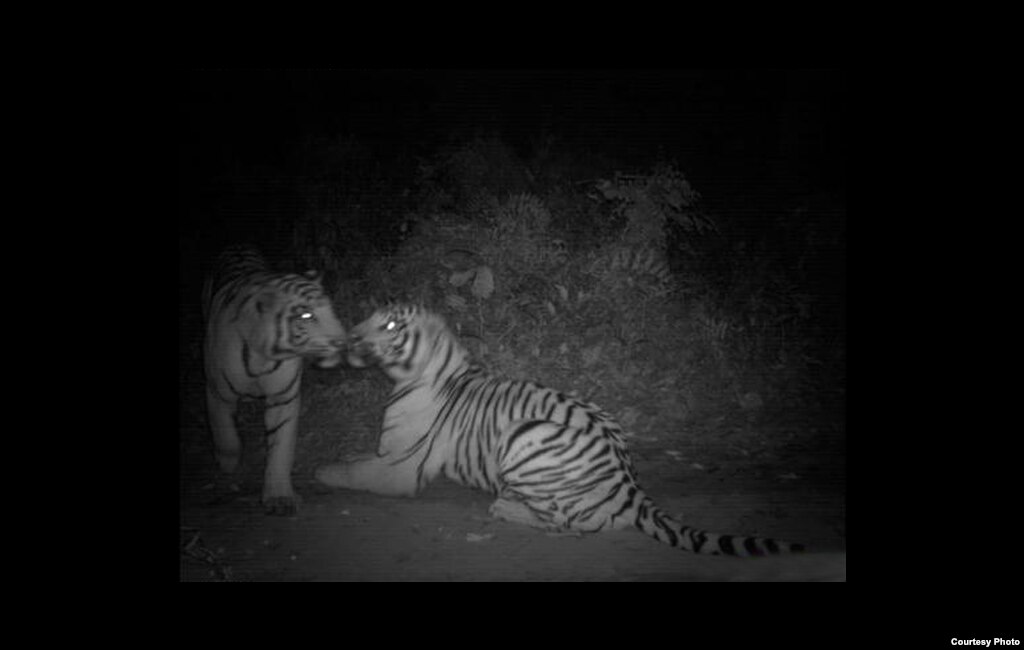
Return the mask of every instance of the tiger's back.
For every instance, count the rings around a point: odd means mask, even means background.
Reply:
[[[258,250],[242,246],[227,249],[220,255],[203,289],[203,301],[206,330],[204,344],[207,408],[218,461],[223,472],[231,473],[237,469],[241,456],[241,444],[235,421],[239,399],[259,399],[264,401],[268,451],[262,502],[272,514],[288,514],[294,512],[300,501],[292,486],[290,477],[296,440],[303,358],[309,357],[325,368],[340,364],[345,333],[316,273],[298,274],[272,272]]]
[[[800,546],[767,538],[723,535],[687,526],[661,512],[639,486],[619,423],[598,407],[531,382],[495,378],[469,362],[467,353],[439,316],[412,306],[384,309],[351,330],[349,362],[354,366],[379,365],[396,383],[386,408],[377,457],[320,468],[316,477],[325,484],[394,495],[414,495],[436,476],[443,475],[459,483],[484,489],[498,495],[490,510],[494,516],[551,531],[590,532],[634,526],[662,542],[697,553],[736,555],[763,555],[803,550]]]
[[[261,274],[268,277],[271,275],[268,264],[262,254],[253,247],[245,245],[235,245],[227,248],[219,254],[211,271],[204,282],[202,300],[203,317],[208,320],[211,314],[225,304],[233,301],[239,291],[243,290],[246,285],[253,286],[259,283]],[[216,295],[218,307],[213,304]]]

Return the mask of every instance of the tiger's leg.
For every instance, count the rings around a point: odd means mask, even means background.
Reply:
[[[235,417],[238,405],[236,401],[226,401],[220,398],[212,388],[208,387],[206,392],[209,422],[212,433],[215,449],[215,457],[222,471],[229,474],[235,472],[238,468],[241,456],[241,442],[236,428]]]
[[[508,491],[503,491],[502,495],[491,504],[489,512],[493,518],[529,526],[550,532],[563,532],[569,529],[563,517],[558,517],[557,505],[554,501],[550,501],[546,504],[526,501],[519,495],[513,494]]]
[[[297,391],[286,401],[279,403],[268,400],[264,417],[267,434],[267,454],[262,501],[269,515],[291,515],[296,512],[302,500],[292,487],[291,477],[296,443],[298,419],[300,410],[300,398]]]
[[[408,461],[394,465],[390,456],[378,456],[374,454],[365,454],[346,462],[322,466],[316,470],[316,479],[327,486],[367,491],[386,496],[415,496],[417,489],[416,464]]]
[[[492,503],[489,512],[495,518],[526,525],[551,532],[564,532],[572,529],[567,513],[571,509],[552,487],[573,473],[571,460],[576,430],[549,421],[531,420],[514,422],[509,425],[509,445],[500,450],[500,480],[502,485],[498,499]]]

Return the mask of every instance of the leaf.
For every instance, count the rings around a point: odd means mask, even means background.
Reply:
[[[447,294],[445,298],[445,304],[454,309],[460,311],[464,311],[467,306],[466,300],[457,294]]]
[[[666,202],[673,208],[677,210],[681,210],[683,205],[683,200],[681,194],[678,189],[673,188],[666,193],[665,198]]]
[[[472,268],[467,270],[458,272],[453,272],[449,278],[448,282],[453,286],[460,287],[470,281],[477,272],[477,268]]]
[[[492,270],[487,266],[481,266],[476,268],[476,274],[471,291],[474,296],[481,299],[486,299],[494,292],[494,282]]]
[[[558,291],[562,301],[565,302],[569,302],[569,293],[568,289],[564,286],[560,284],[556,284],[555,286]]]
[[[599,343],[584,349],[581,354],[583,366],[587,368],[594,366],[601,358],[603,350],[603,344]]]
[[[621,425],[626,428],[633,428],[639,420],[639,414],[637,410],[631,407],[627,407],[622,411],[621,415],[618,419]]]

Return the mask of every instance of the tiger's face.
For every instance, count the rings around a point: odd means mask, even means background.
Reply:
[[[333,368],[342,362],[342,351],[346,343],[346,333],[329,303],[316,305],[296,305],[289,318],[291,337],[296,346],[304,355],[312,357],[317,366],[323,368]]]
[[[355,367],[379,366],[391,377],[397,379],[407,378],[418,371],[417,360],[425,355],[427,332],[422,321],[422,311],[415,305],[392,305],[378,310],[366,320],[351,329],[348,339],[348,363]]]
[[[284,340],[277,343],[275,352],[288,352],[312,358],[317,366],[325,368],[335,367],[342,362],[342,352],[346,343],[346,332],[333,310],[331,303],[321,291],[306,290],[297,295],[285,296],[279,293],[267,294],[263,297],[268,301],[262,308],[278,315],[276,327],[280,327],[285,334]],[[280,305],[281,300],[286,300],[288,304]]]

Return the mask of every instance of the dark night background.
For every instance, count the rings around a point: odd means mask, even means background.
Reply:
[[[845,74],[839,71],[624,71],[571,70],[553,71],[195,71],[184,75],[180,91],[179,208],[183,292],[195,289],[204,261],[226,243],[241,238],[275,241],[284,223],[302,209],[300,196],[267,179],[309,172],[311,139],[351,138],[397,187],[410,185],[415,163],[455,137],[481,132],[495,133],[526,160],[542,137],[554,137],[562,149],[606,162],[606,168],[625,171],[645,168],[655,160],[673,160],[703,198],[706,208],[753,232],[771,222],[762,215],[794,206],[802,197],[825,196],[833,203],[845,203]],[[380,203],[395,207],[358,226],[385,233],[382,222],[400,217],[395,195],[379,196]]]

